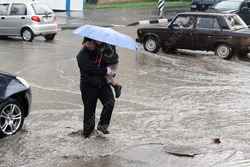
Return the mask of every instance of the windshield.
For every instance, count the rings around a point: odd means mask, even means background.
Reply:
[[[226,20],[231,30],[235,30],[240,29],[248,28],[247,26],[241,18],[237,15],[233,15],[231,16],[225,16],[226,18]]]
[[[53,11],[47,4],[43,3],[36,3],[31,5],[33,6],[33,7],[36,14],[39,15],[43,15],[52,14],[53,12]]]
[[[230,10],[238,10],[240,8],[241,2],[239,1],[224,1],[220,2],[216,4],[212,7],[212,9],[223,10],[225,9]]]

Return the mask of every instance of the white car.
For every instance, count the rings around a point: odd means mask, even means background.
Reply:
[[[35,36],[44,36],[46,40],[53,40],[57,32],[57,28],[58,26],[56,22],[56,16],[53,11],[46,3],[38,2],[7,2],[5,3],[0,3],[0,36],[21,36],[25,42],[26,41],[31,42]]]

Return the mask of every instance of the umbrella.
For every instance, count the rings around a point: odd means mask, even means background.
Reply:
[[[99,41],[113,45],[126,48],[128,49],[135,50],[139,51],[140,50],[138,46],[134,40],[129,36],[116,31],[110,28],[95,26],[86,24],[80,27],[73,31],[73,33]]]

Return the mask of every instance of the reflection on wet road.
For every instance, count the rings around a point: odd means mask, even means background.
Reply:
[[[1,52],[0,59],[1,70],[10,72],[24,78],[30,83],[33,94],[33,100],[31,114],[25,121],[23,130],[18,134],[0,140],[0,166],[68,166],[77,167],[83,166],[92,167],[107,166],[111,167],[124,166],[162,167],[171,166],[250,166],[249,132],[250,122],[250,67],[249,62],[237,60],[227,61],[220,59],[211,53],[201,54],[194,54],[184,50],[176,54],[163,53],[151,54],[142,50],[138,55],[138,61],[135,61],[136,52],[121,48],[117,48],[120,58],[120,65],[118,70],[117,81],[123,85],[122,96],[117,100],[110,127],[111,134],[106,136],[95,133],[90,139],[86,140],[81,136],[83,113],[83,108],[79,88],[79,73],[75,57],[81,47],[82,37],[77,36],[68,31],[60,31],[54,42],[45,42],[42,37],[35,39],[33,43],[22,42],[19,38],[0,40],[0,48]],[[135,38],[134,28],[126,27],[117,30]],[[167,152],[175,152],[196,155],[192,157],[172,155]],[[210,144],[212,137],[220,137],[221,144]],[[99,103],[96,113],[96,122],[100,116],[101,106]]]

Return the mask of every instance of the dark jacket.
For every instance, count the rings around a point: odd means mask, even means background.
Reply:
[[[103,86],[107,84],[104,76],[107,72],[107,68],[102,64],[99,66],[98,67],[99,59],[99,55],[94,52],[86,48],[82,48],[78,54],[77,57],[78,65],[80,69],[81,81],[81,82],[94,86],[98,87]]]
[[[118,59],[119,57],[117,53],[116,52],[116,47],[113,45],[108,44],[104,43],[102,45],[98,47],[99,51],[103,46],[104,48],[104,49],[102,53],[102,61],[107,65],[113,64],[117,64],[118,63]]]

